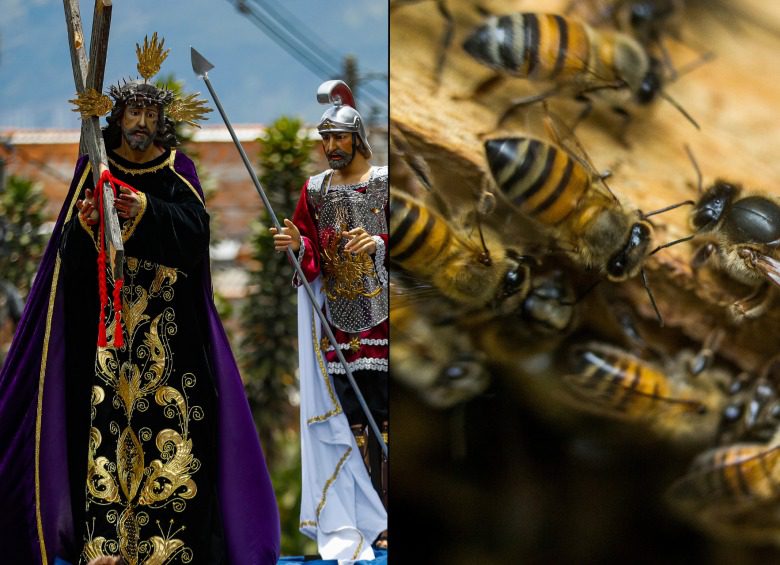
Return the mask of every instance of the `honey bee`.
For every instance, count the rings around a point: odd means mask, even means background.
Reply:
[[[457,304],[472,310],[514,311],[529,290],[531,258],[504,244],[500,236],[492,230],[482,226],[471,228],[466,225],[456,225],[431,207],[400,190],[392,190],[390,196],[390,229],[389,245],[391,262],[409,272],[417,278],[430,282],[442,295]]]
[[[467,319],[461,325],[470,331],[481,350],[487,353],[491,362],[508,365],[513,365],[526,356],[553,349],[579,325],[581,309],[576,298],[572,279],[569,274],[559,269],[533,272],[529,290],[516,311],[492,318],[488,324]]]
[[[390,353],[390,365],[392,377],[397,381],[414,390],[425,403],[437,409],[445,409],[466,401],[484,392],[490,381],[483,353],[474,348],[467,334],[453,324],[436,322],[442,312],[431,312],[429,308],[404,299],[403,295],[397,291],[397,286],[393,285],[390,314],[390,322],[393,346]]]
[[[642,359],[620,348],[599,342],[590,342],[570,348],[574,372],[563,376],[563,385],[576,405],[589,412],[646,426],[660,437],[671,439],[680,443],[711,441],[715,437],[726,398],[724,387],[731,377],[727,371],[700,363],[693,351],[684,350],[663,362],[662,366]]]
[[[769,543],[780,544],[780,460],[780,432],[769,443],[740,443],[717,447],[704,452],[696,458],[686,474],[672,485],[666,495],[671,507],[698,527],[709,534],[743,543]]]
[[[663,90],[665,79],[661,62],[649,54],[646,48],[628,34],[617,31],[596,30],[585,23],[558,14],[514,13],[500,16],[489,16],[481,26],[477,27],[465,41],[463,47],[474,59],[503,75],[509,75],[533,81],[547,81],[552,83],[552,87],[536,95],[514,100],[499,118],[497,128],[519,107],[535,103],[557,94],[569,94],[586,104],[576,123],[591,112],[590,93],[611,91],[616,99],[613,109],[624,117],[623,130],[619,133],[622,140],[630,117],[624,106],[627,99],[640,106],[647,106],[659,96],[669,101],[698,129],[698,124],[686,111]],[[478,91],[495,81],[490,79],[478,87]]]
[[[704,530],[725,537],[744,541],[780,543],[780,512],[777,507],[780,500],[780,396],[771,372],[765,370],[758,378],[748,373],[741,374],[732,382],[729,399],[722,413],[717,447],[707,450],[696,458],[687,473],[669,489],[668,498],[673,507],[685,517]]]
[[[588,269],[594,269],[612,282],[621,282],[640,274],[654,307],[655,302],[649,289],[643,267],[644,260],[654,251],[650,251],[653,229],[648,217],[691,202],[684,202],[645,214],[627,211],[602,183],[595,183],[595,174],[586,166],[586,162],[563,149],[533,138],[525,137],[514,137],[487,140],[484,145],[489,168],[499,192],[514,210],[541,225],[543,230],[550,234],[557,245],[577,264]],[[661,319],[656,307],[656,315]]]
[[[764,313],[771,303],[773,296],[772,289],[780,285],[780,262],[777,257],[780,244],[780,204],[774,199],[755,193],[744,194],[741,185],[722,180],[718,180],[701,195],[692,212],[690,220],[698,241],[703,239],[708,241],[694,254],[692,266],[699,269],[711,256],[715,258],[719,267],[734,279],[754,289],[751,294],[732,305],[731,312],[737,320],[755,318]]]

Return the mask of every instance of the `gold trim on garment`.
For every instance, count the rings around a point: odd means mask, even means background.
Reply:
[[[43,396],[48,355],[48,350],[51,331],[51,325],[61,263],[61,259],[58,253],[55,259],[55,264],[50,289],[45,331],[41,361],[41,367],[39,375],[35,443],[35,505],[36,521],[42,564],[47,565],[48,561],[40,509],[41,502],[40,495],[40,446],[42,419],[42,410]],[[62,229],[70,219],[77,199],[80,193],[80,188],[76,188],[61,228]],[[78,186],[83,186],[85,179],[91,168],[88,162]]]
[[[300,527],[307,526],[316,526],[319,520],[319,517],[327,501],[327,492],[336,479],[341,470],[352,451],[352,447],[348,447],[344,454],[340,458],[333,473],[324,484],[321,497],[315,512],[316,521],[300,521]]]
[[[95,245],[96,250],[99,251],[98,240],[98,235],[93,231],[92,226],[89,225],[84,217],[80,214],[79,212],[77,216],[81,226],[90,237]]]
[[[313,311],[312,314],[312,331],[313,349],[324,381],[332,404],[334,408],[324,414],[312,417],[307,420],[308,425],[321,422],[341,413],[342,411],[340,404],[337,399],[331,380],[329,376],[322,356],[323,354],[319,347],[316,329],[316,319]]]
[[[128,240],[133,234],[136,228],[140,222],[147,208],[147,198],[145,193],[139,191],[138,194],[141,204],[141,208],[138,214],[122,227],[122,237],[123,243],[127,242]]]
[[[327,480],[322,490],[322,496],[316,510],[316,521],[319,522],[320,515],[326,503],[327,497],[327,492],[337,478],[346,461],[349,457],[352,451],[352,447],[348,447],[346,452],[341,457],[332,476]],[[361,537],[361,540],[352,558],[353,560],[357,559],[363,545],[363,535],[358,531]]]
[[[173,167],[176,150],[172,149],[169,158],[155,166],[143,169],[132,169],[124,167],[111,158],[108,159],[110,164],[122,172],[134,176],[155,172],[163,169],[167,167]]]
[[[93,227],[86,223],[86,219],[83,218],[79,212],[78,219],[80,224],[94,242],[96,248],[99,252],[99,245],[98,236],[93,229]],[[91,163],[88,163],[76,189],[76,194],[80,195],[88,174],[91,172]]]
[[[205,208],[206,204],[200,196],[198,192],[195,188],[189,181],[179,174],[179,171],[173,168],[173,159],[171,159],[171,169],[175,175],[181,179],[187,186],[189,186],[193,194],[197,197],[198,200]]]

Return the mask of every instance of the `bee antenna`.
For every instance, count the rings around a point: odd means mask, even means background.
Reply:
[[[702,193],[702,174],[697,162],[689,146],[685,143],[684,147],[693,166],[696,172],[697,178],[697,191],[700,196]]]
[[[653,255],[661,250],[692,239],[696,236],[695,235],[691,235],[657,246],[653,251],[648,254],[648,256]]]
[[[669,81],[670,83],[675,81],[715,58],[715,53],[712,51],[706,51],[699,56],[698,58],[684,66],[676,72],[674,77]]]
[[[668,94],[664,91],[660,91],[659,94],[679,111],[697,130],[701,129],[699,125],[693,117],[675,100]]]
[[[687,200],[650,212],[645,214],[641,214],[641,219],[644,220],[651,216],[660,214],[677,208],[686,205],[695,205],[695,202],[691,200]]]
[[[436,4],[439,12],[445,21],[445,28],[442,37],[440,52],[437,58],[435,73],[435,88],[438,89],[441,85],[444,68],[448,52],[452,43],[455,25],[454,20],[450,11],[444,0],[437,0]]]
[[[643,284],[657,317],[660,326],[663,327],[664,323],[662,316],[659,310],[649,285],[646,273],[643,267],[640,271]]]
[[[483,232],[482,227],[481,215],[477,212],[476,219],[477,217],[477,227],[482,247],[484,251],[479,257],[478,261],[486,266],[492,266],[492,261],[490,253],[485,241]]]

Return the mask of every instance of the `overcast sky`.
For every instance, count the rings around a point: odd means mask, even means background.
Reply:
[[[114,0],[114,4],[104,88],[122,78],[137,78],[135,45],[156,31],[171,51],[162,67],[160,75],[171,73],[184,82],[186,92],[199,91],[213,105],[205,85],[193,73],[190,61],[190,46],[194,47],[215,66],[209,77],[231,121],[235,123],[268,123],[284,114],[297,116],[309,123],[317,121],[325,108],[316,103],[316,88],[322,82],[336,76],[317,74],[272,40],[253,20],[235,9],[236,0]],[[78,119],[68,101],[75,93],[62,0],[0,0],[0,129],[79,127]],[[365,116],[370,105],[380,102],[383,118],[387,116],[388,19],[387,0],[244,0],[259,15],[262,4],[281,11],[298,37],[305,37],[327,61],[319,64],[341,69],[344,55],[357,55],[359,72],[369,77],[362,92],[358,91],[358,108]],[[93,0],[81,0],[81,9],[86,38],[90,35]],[[215,109],[206,124],[222,123]]]

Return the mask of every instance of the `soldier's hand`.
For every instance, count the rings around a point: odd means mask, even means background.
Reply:
[[[97,224],[99,218],[99,214],[95,205],[94,192],[90,189],[85,189],[85,198],[77,200],[76,206],[79,211],[79,215],[85,220],[88,225],[93,225]]]
[[[349,239],[344,248],[345,251],[355,254],[363,252],[373,255],[376,250],[376,243],[372,236],[361,227],[358,227],[351,230],[342,232],[342,236]]]
[[[284,219],[285,228],[283,226],[280,233],[278,233],[277,229],[273,227],[269,229],[273,235],[275,252],[285,252],[287,247],[291,248],[293,252],[298,252],[301,244],[301,236],[299,231],[293,222],[288,219]]]

